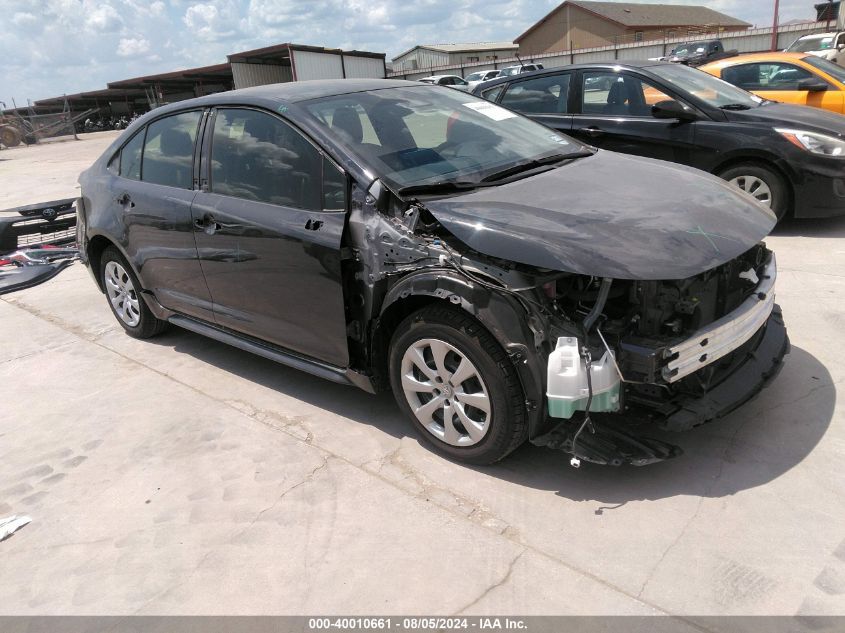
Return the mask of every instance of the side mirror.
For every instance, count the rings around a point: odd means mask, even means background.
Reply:
[[[825,82],[815,78],[806,78],[798,81],[798,90],[812,92],[823,92],[828,90],[828,84]]]
[[[652,106],[651,110],[653,118],[662,119],[675,119],[683,121],[691,121],[698,118],[695,112],[690,108],[675,100],[665,100],[657,103]]]
[[[843,51],[841,50],[845,49],[845,44],[843,43],[841,43],[837,45],[836,48],[838,51]]]

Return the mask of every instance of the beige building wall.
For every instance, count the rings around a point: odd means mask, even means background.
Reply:
[[[589,48],[619,44],[631,43],[638,40],[637,32],[641,32],[641,41],[664,39],[664,37],[681,37],[700,33],[704,30],[702,26],[682,26],[654,28],[642,27],[632,27],[628,28],[572,5],[564,5],[561,9],[519,41],[519,52],[521,56],[527,56],[550,52],[556,52],[570,49],[570,41],[573,49]],[[746,27],[722,27],[722,31],[746,30]],[[711,32],[717,29],[705,29]]]

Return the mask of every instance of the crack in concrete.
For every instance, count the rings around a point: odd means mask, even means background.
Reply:
[[[508,583],[518,562],[528,550],[524,548],[511,560],[504,576],[483,590],[481,594],[469,603],[452,614],[453,616],[460,615],[477,604],[496,589],[503,586]]]
[[[259,511],[253,520],[248,525],[233,536],[233,538],[242,534],[255,525],[255,524],[263,515],[272,510],[290,493],[313,480],[317,473],[326,468],[330,459],[334,458],[330,455],[325,455],[321,464],[310,471],[305,478],[287,489],[280,495],[276,499],[271,505]]]
[[[313,433],[304,425],[309,416],[287,416],[271,410],[258,409],[243,401],[234,399],[228,399],[223,402],[262,424],[274,430],[281,431],[289,431],[292,429],[297,429],[301,431],[301,435],[290,433],[307,444],[311,444],[313,440]]]
[[[37,350],[26,353],[19,356],[0,361],[0,365],[1,365],[20,360],[46,352],[54,351],[59,349],[77,344],[79,341],[67,341],[69,342],[62,343],[48,347],[41,348]]]

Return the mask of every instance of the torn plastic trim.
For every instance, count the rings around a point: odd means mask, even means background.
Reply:
[[[71,264],[73,260],[68,259],[56,262],[43,264],[34,264],[12,268],[4,271],[0,269],[0,295],[5,294],[32,287],[45,282],[54,277]]]
[[[625,426],[621,421],[602,418],[594,420],[594,432],[580,434],[577,444],[573,451],[573,439],[578,430],[579,423],[561,422],[549,432],[533,441],[535,445],[563,451],[573,455],[577,459],[601,465],[619,466],[623,465],[644,466],[673,458],[683,454],[682,449],[675,445],[652,438],[637,435],[635,431]]]
[[[684,341],[668,348],[666,355],[670,360],[662,371],[663,378],[671,384],[720,359],[738,348],[746,342],[765,324],[773,310],[775,300],[774,287],[777,273],[774,253],[772,253],[764,271],[763,276],[754,293],[733,311],[696,332]]]

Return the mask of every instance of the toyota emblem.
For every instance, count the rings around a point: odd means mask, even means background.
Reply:
[[[56,218],[58,213],[56,209],[50,207],[42,210],[41,214],[44,219],[48,221],[51,221]]]

